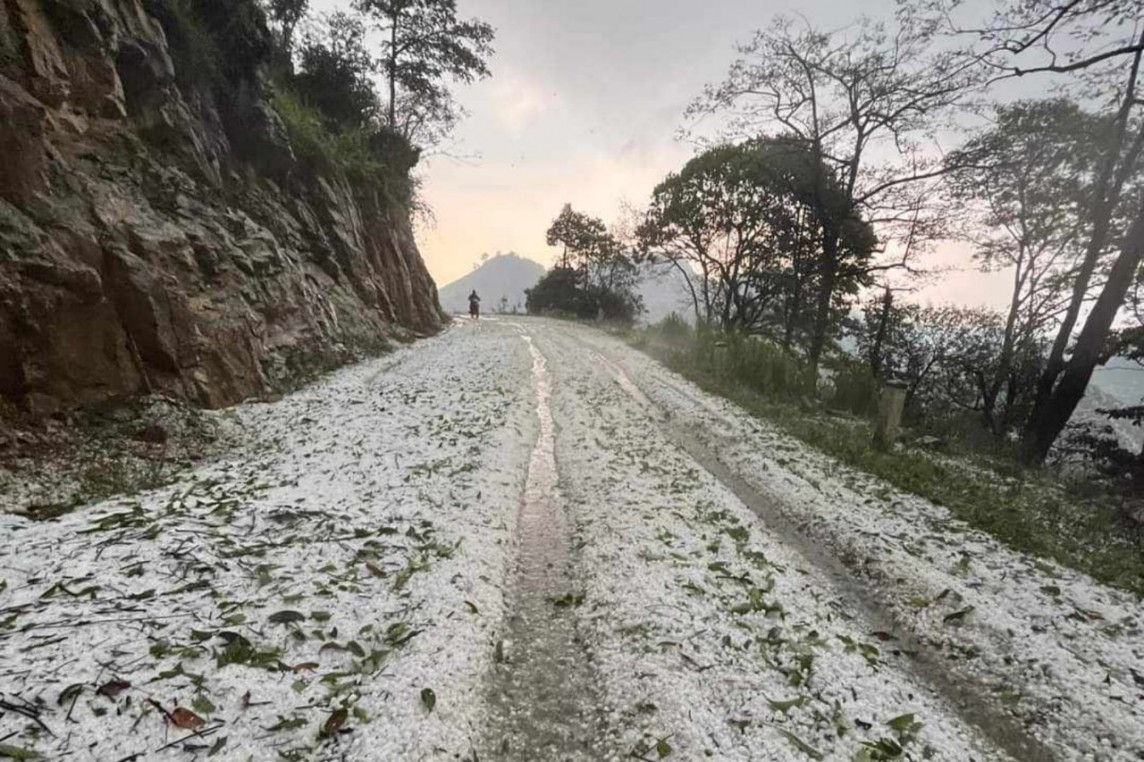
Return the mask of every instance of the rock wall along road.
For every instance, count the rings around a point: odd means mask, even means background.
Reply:
[[[414,242],[407,209],[384,189],[305,171],[295,157],[281,122],[268,103],[269,88],[261,71],[232,72],[210,88],[188,84],[160,16],[168,0],[0,0],[0,415],[19,413],[37,417],[76,407],[117,402],[141,393],[158,392],[213,407],[291,385],[313,371],[380,348],[393,338],[436,331],[442,322],[437,293]]]

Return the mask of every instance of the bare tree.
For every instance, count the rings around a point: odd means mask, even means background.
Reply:
[[[874,225],[885,253],[894,248],[895,259],[864,266],[867,273],[904,267],[923,242],[936,236],[943,220],[936,203],[938,179],[948,169],[925,137],[937,118],[963,98],[973,69],[951,54],[932,54],[934,25],[904,21],[893,31],[865,19],[852,28],[829,33],[781,17],[739,49],[741,55],[722,84],[708,89],[689,111],[695,117],[713,114],[727,116],[729,133],[750,136],[780,133],[799,139],[823,161],[822,188],[830,181],[840,184],[855,214]],[[821,265],[810,350],[810,359],[816,367],[826,343],[832,301],[836,298],[840,229],[823,230]]]

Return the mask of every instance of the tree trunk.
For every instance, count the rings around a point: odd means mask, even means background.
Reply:
[[[1110,232],[1111,220],[1129,173],[1136,164],[1144,131],[1139,132],[1126,157],[1121,157],[1133,109],[1137,103],[1136,84],[1142,60],[1141,52],[1136,53],[1128,78],[1127,85],[1116,119],[1113,139],[1093,187],[1094,207],[1092,211],[1093,225],[1091,237],[1074,286],[1072,296],[1043,372],[1038,380],[1033,407],[1026,433],[1028,437],[1035,422],[1044,415],[1042,408],[1048,403],[1059,374],[1065,369],[1064,356],[1086,295],[1101,252],[1106,244]]]
[[[809,357],[812,373],[812,377],[817,385],[819,362],[825,346],[827,330],[830,316],[830,308],[837,275],[836,271],[837,251],[839,242],[837,236],[831,234],[824,237],[823,246],[823,258],[820,270],[821,274],[820,291],[817,298],[816,311]]]
[[[1019,268],[1014,277],[1014,287],[1003,337],[1003,342],[996,372],[993,378],[983,389],[983,414],[985,426],[996,436],[1003,434],[1005,429],[997,415],[997,401],[1006,381],[1010,376],[1015,348],[1016,329],[1020,306],[1021,272]]]
[[[399,12],[395,11],[392,20],[391,29],[390,52],[388,63],[389,115],[389,127],[393,132],[397,132],[396,109],[397,48]]]
[[[892,308],[893,296],[891,289],[887,286],[882,301],[882,309],[874,342],[872,346],[869,358],[872,372],[875,378],[882,378],[882,350],[885,340],[888,327],[890,312]]]
[[[792,310],[789,308],[785,317],[785,324],[783,330],[782,346],[789,351],[792,345],[793,339],[794,322]]]
[[[721,320],[721,328],[725,333],[730,331],[732,325],[731,312],[734,296],[730,285],[725,282],[721,286],[723,293],[723,300]]]
[[[982,423],[989,432],[995,436],[1000,436],[1001,430],[996,411],[996,405],[1000,390],[989,385],[981,384],[982,400]]]
[[[1073,330],[1086,297],[1099,256],[1107,241],[1112,211],[1110,203],[1102,203],[1096,211],[1093,222],[1093,229],[1089,244],[1073,287],[1073,293],[1054,342],[1044,369],[1038,380],[1032,416],[1030,422],[1037,416],[1041,407],[1047,403],[1059,375],[1065,367],[1064,357]]]
[[[685,271],[684,266],[675,259],[668,260],[684,279],[691,296],[697,328],[702,321],[698,296],[695,289],[690,272]]]
[[[1041,464],[1083,397],[1096,365],[1100,362],[1110,329],[1132,283],[1144,251],[1144,205],[1138,211],[1106,282],[1083,328],[1071,357],[1065,365],[1059,381],[1041,405],[1036,406],[1022,439],[1022,459],[1029,464]]]
[[[995,436],[1000,435],[999,423],[996,413],[997,403],[1001,388],[1000,384],[993,381],[987,381],[983,370],[977,370],[978,386],[982,401],[982,423],[989,432]]]

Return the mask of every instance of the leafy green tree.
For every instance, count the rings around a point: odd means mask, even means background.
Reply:
[[[487,60],[491,54],[495,30],[488,24],[475,19],[458,19],[456,0],[355,0],[354,7],[370,19],[383,40],[380,67],[388,88],[387,118],[390,129],[414,143],[432,146],[451,130],[457,119],[457,110],[445,83],[447,79],[467,84],[490,75]]]
[[[567,203],[547,231],[546,240],[549,246],[562,246],[560,266],[574,270],[578,275],[581,287],[603,293],[629,294],[634,287],[636,267],[633,261],[620,242],[607,228],[603,220],[576,211]]]
[[[580,272],[575,269],[558,265],[543,276],[537,285],[527,291],[526,310],[531,314],[547,314],[584,319],[594,319],[601,316],[609,320],[631,323],[642,310],[641,299],[632,290],[621,285],[611,289],[593,285],[584,285]]]
[[[814,309],[815,294],[824,287],[824,274],[828,274],[834,320],[841,318],[843,295],[855,292],[864,280],[864,267],[875,244],[869,226],[852,214],[845,195],[820,177],[826,172],[813,153],[791,140],[757,140],[714,147],[688,162],[680,172],[669,175],[654,191],[647,217],[637,233],[643,252],[671,262],[698,275],[694,304],[698,320],[717,323],[725,330],[779,332],[787,344]],[[822,244],[825,229],[838,230],[834,255],[825,266]]]
[[[294,50],[294,36],[299,25],[309,12],[309,0],[268,0],[267,5],[268,16],[273,23],[277,44],[287,64],[291,61]]]
[[[368,46],[368,30],[364,18],[359,13],[342,12],[330,14],[307,26],[294,54],[294,63],[289,66],[279,66],[274,73],[273,105],[287,127],[295,154],[308,171],[337,172],[380,186],[390,198],[419,209],[416,196],[417,180],[410,173],[420,159],[420,150],[386,128],[382,116],[383,108],[373,80],[377,66]]]
[[[329,16],[324,24],[308,33],[300,46],[298,69],[292,81],[293,87],[302,100],[320,111],[336,130],[360,128],[374,124],[380,115],[381,105],[370,77],[376,68],[367,47],[365,24],[359,16],[343,13],[336,13]]]
[[[562,246],[560,261],[529,296],[528,308],[530,312],[552,311],[590,318],[602,315],[608,319],[629,322],[642,310],[642,305],[635,291],[637,268],[623,246],[600,219],[574,210],[570,204],[565,204],[545,235],[548,246]]]
[[[564,268],[580,269],[611,245],[606,226],[600,219],[575,211],[570,204],[565,204],[562,210],[547,231],[546,241],[549,246],[562,246],[560,266]]]
[[[547,272],[533,288],[526,290],[526,310],[531,314],[551,314],[573,316],[580,316],[587,312],[584,296],[584,291],[581,287],[578,273],[571,268],[558,265]]]

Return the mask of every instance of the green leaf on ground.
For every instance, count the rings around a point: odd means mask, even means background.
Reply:
[[[201,695],[197,695],[192,702],[192,708],[196,713],[204,715],[212,714],[216,709],[215,705],[205,696]]]
[[[895,731],[900,733],[905,732],[914,727],[916,720],[914,713],[907,713],[894,718],[886,722],[886,725]]]
[[[947,624],[952,623],[961,623],[974,609],[973,605],[951,613],[943,617],[943,623]]]
[[[584,592],[574,593],[570,592],[562,596],[551,600],[554,606],[559,608],[576,607],[581,606],[584,602],[586,595]]]
[[[778,728],[776,728],[789,742],[805,754],[815,760],[823,760],[823,754],[791,732]]]
[[[802,706],[807,699],[803,695],[789,700],[767,700],[772,709],[785,713],[793,708]]]
[[[298,717],[294,718],[289,718],[279,715],[277,723],[265,729],[268,732],[276,732],[292,730],[306,726],[306,719]]]
[[[305,621],[306,617],[300,612],[289,610],[284,610],[271,615],[268,621],[273,624],[285,624]]]
[[[84,689],[84,684],[73,684],[66,687],[60,694],[57,700],[57,704],[61,707],[69,703],[79,695]]]

